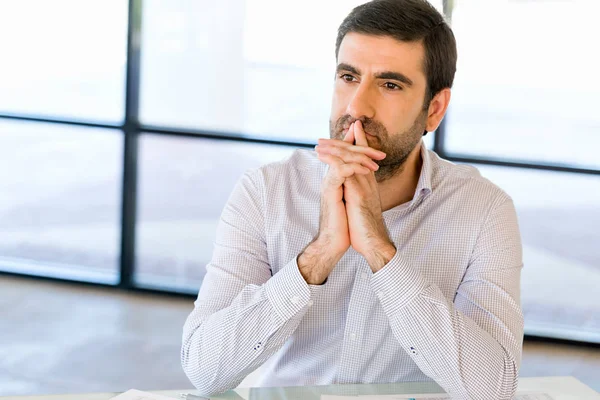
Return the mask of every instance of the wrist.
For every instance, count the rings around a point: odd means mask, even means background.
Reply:
[[[373,273],[377,272],[390,262],[395,255],[397,251],[393,243],[387,242],[380,245],[373,247],[373,251],[368,254],[364,256],[371,269]]]
[[[317,238],[307,246],[303,252],[298,256],[297,261],[298,267],[301,274],[309,285],[319,285],[323,284],[343,254],[331,254],[330,246],[322,240]]]

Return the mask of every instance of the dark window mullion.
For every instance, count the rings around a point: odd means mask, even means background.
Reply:
[[[125,117],[123,126],[124,144],[122,199],[122,215],[120,277],[119,287],[124,288],[132,288],[135,260],[135,239],[136,227],[138,155],[139,119],[140,61],[142,6],[142,0],[129,0],[128,20],[127,55]]]

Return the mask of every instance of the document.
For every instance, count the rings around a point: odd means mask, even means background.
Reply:
[[[440,394],[414,394],[392,395],[368,395],[348,396],[326,395],[322,395],[320,400],[449,400],[451,399],[445,392]],[[513,400],[554,400],[549,394],[536,392],[521,392],[516,394]]]
[[[111,398],[110,400],[174,400],[174,398],[156,394],[141,391],[134,389],[132,389],[117,396]]]

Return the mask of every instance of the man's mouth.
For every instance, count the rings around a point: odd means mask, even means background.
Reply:
[[[347,124],[349,123],[344,123],[340,132],[341,132],[341,136],[344,137],[346,136],[352,124],[353,123]],[[378,135],[364,129],[364,127],[363,126],[363,131],[364,131],[367,137],[371,137],[376,138],[377,136]]]
[[[340,137],[341,135],[341,138],[347,137],[346,136],[348,132],[349,128],[342,130]],[[369,133],[370,132],[365,132],[367,140],[369,138],[377,138],[377,136]]]

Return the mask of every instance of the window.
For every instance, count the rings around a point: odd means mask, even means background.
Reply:
[[[124,116],[124,107],[127,24],[127,2],[122,0],[81,1],[77,0],[19,0],[4,2],[0,5],[0,48],[3,60],[0,67],[0,113],[20,114],[120,124]]]
[[[286,1],[273,0],[231,0],[216,2],[201,2],[190,0],[145,0],[143,13],[142,60],[140,115],[142,124],[191,128],[250,136],[257,136],[289,141],[314,142],[320,137],[327,137],[335,67],[335,42],[338,25],[352,8],[364,2],[359,0],[337,0],[333,1],[309,0],[293,8]]]
[[[118,279],[120,229],[122,156],[122,134],[118,131],[94,128],[83,128],[64,125],[0,120],[0,157],[3,167],[0,171],[0,225],[0,270],[68,279],[108,283],[116,283]]]
[[[600,188],[598,177],[546,171],[477,166],[483,175],[497,184],[513,197],[518,215],[524,251],[524,266],[522,278],[522,304],[525,317],[526,333],[536,335],[594,342],[600,342],[600,297],[597,289],[600,285],[600,229],[600,207]]]
[[[447,125],[446,149],[449,154],[483,157],[600,169],[600,160],[597,149],[600,144],[600,114],[597,109],[600,95],[600,52],[591,50],[598,47],[597,15],[600,11],[600,3],[593,1],[524,1],[496,0],[492,2],[463,0],[455,2],[452,21],[459,48],[458,70]]]
[[[136,267],[135,281],[140,285],[153,287],[174,288],[196,293],[205,273],[205,266],[211,259],[216,228],[223,208],[237,181],[246,170],[285,158],[296,149],[289,147],[253,144],[230,141],[211,140],[196,138],[176,138],[144,134],[141,139],[139,160],[140,164],[139,180]]]

